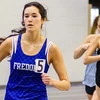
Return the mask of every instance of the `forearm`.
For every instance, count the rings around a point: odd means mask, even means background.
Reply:
[[[75,50],[74,53],[74,59],[78,59],[79,58],[83,55],[86,50],[81,47],[83,46],[81,46]]]
[[[51,85],[58,89],[64,91],[65,90],[69,90],[70,88],[70,82],[66,80],[61,80],[63,81],[53,79],[53,84]]]
[[[98,56],[85,56],[84,60],[84,64],[88,64],[96,62],[100,60],[100,55],[96,55]]]

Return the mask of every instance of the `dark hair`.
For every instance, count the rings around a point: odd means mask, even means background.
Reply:
[[[95,34],[97,28],[99,17],[100,19],[100,16],[97,16],[94,20],[90,33],[91,34]]]
[[[24,12],[27,7],[34,6],[39,9],[39,12],[42,18],[42,19],[46,19],[47,21],[47,11],[46,10],[40,3],[36,2],[29,2],[31,3],[27,3],[24,7],[22,14],[22,26],[24,27],[17,29],[13,29],[12,32],[23,33],[27,30],[26,29],[24,26],[25,26],[24,21]]]
[[[5,38],[0,38],[0,46],[1,44],[1,43],[7,39],[7,38],[18,35],[18,33],[14,34],[12,34]]]
[[[0,44],[5,40],[8,38],[16,35],[25,33],[26,30],[24,22],[24,12],[27,7],[34,6],[39,9],[39,12],[43,20],[46,19],[47,21],[47,11],[46,10],[40,3],[36,2],[29,2],[31,3],[27,3],[24,7],[22,14],[22,26],[24,26],[16,29],[11,30],[12,33],[17,33],[15,34],[9,35],[8,37],[4,38],[0,38]]]
[[[0,38],[0,46],[1,44],[5,39],[6,38]]]

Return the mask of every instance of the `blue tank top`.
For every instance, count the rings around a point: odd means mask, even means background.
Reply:
[[[5,100],[48,100],[47,95],[46,86],[42,81],[41,75],[43,72],[47,73],[48,71],[49,66],[47,62],[47,53],[44,51],[46,51],[47,39],[45,41],[41,49],[38,53],[38,54],[31,56],[24,54],[21,47],[21,39],[22,35],[19,35],[17,44],[17,48],[15,54],[14,51],[11,59],[10,62],[10,74],[8,82],[6,89]]]
[[[83,82],[83,84],[88,86],[92,87],[96,85],[96,62],[89,64],[86,66],[84,79]],[[94,52],[93,56],[98,55],[96,54],[98,53]]]

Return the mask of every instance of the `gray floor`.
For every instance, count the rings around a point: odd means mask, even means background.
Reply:
[[[48,92],[48,94],[49,100],[87,100],[87,97],[84,90],[84,86],[80,84],[72,84],[71,89],[68,91],[60,91],[55,88],[49,87],[47,88]],[[4,88],[1,88],[0,91],[0,100],[5,100],[3,99],[5,90]]]
[[[68,91],[60,91],[54,88],[48,88],[48,90],[49,100],[87,100],[87,95],[85,93],[84,86],[80,84],[77,85],[77,84],[73,85],[72,85],[71,89]]]

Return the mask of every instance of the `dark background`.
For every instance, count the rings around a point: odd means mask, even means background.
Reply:
[[[94,8],[98,8],[99,10],[99,15],[100,13],[100,0],[89,0],[89,4],[92,4],[93,9]]]
[[[93,4],[91,5],[98,8],[100,8],[100,0],[89,0],[89,4]]]

